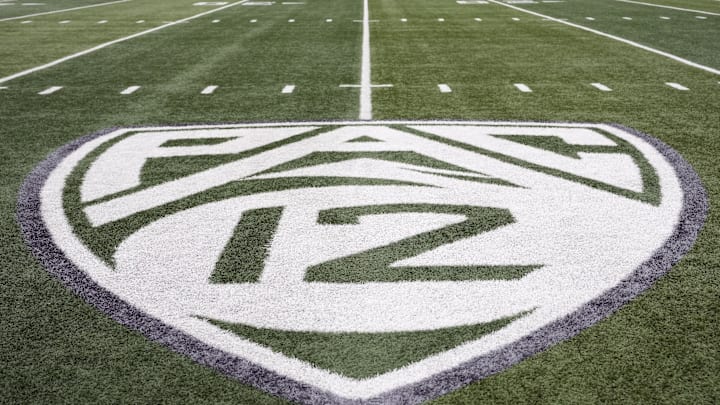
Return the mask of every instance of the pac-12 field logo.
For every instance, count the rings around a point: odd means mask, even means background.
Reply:
[[[85,137],[56,151],[30,175],[20,193],[18,215],[26,240],[45,267],[74,291],[114,319],[199,362],[266,391],[298,402],[317,403],[371,400],[386,403],[412,403],[427,400],[497,372],[576,333],[608,315],[649,286],[690,249],[705,218],[707,198],[695,172],[677,153],[653,137],[615,125],[472,122],[342,122],[324,123],[229,125],[116,129]]]

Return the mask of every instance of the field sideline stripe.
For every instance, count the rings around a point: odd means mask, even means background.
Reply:
[[[51,11],[32,14],[14,17],[5,18],[0,20],[0,22],[26,18],[31,17],[54,14],[66,12],[71,11],[84,9],[109,5],[121,3],[132,1],[133,0],[118,0],[110,2],[103,3],[90,5],[71,8]]]
[[[0,78],[0,84],[22,77],[35,72],[49,68],[75,58],[86,55],[118,43],[126,41],[172,26],[219,11],[247,2],[248,0],[242,0],[237,2],[207,11],[153,28],[134,34],[108,42],[102,44],[85,50],[56,60],[6,77]]]
[[[627,3],[636,4],[654,7],[670,9],[674,10],[691,12],[716,16],[720,16],[720,14],[716,13],[698,10],[682,8],[664,5],[649,3],[635,1],[629,0],[615,0],[617,1]]]
[[[720,70],[705,66],[666,52],[646,46],[636,42],[620,37],[580,25],[521,8],[513,5],[500,2],[496,0],[486,0],[492,3],[506,7],[525,13],[533,15],[582,30],[601,36],[621,42],[676,61],[681,63],[716,75],[720,75]]]

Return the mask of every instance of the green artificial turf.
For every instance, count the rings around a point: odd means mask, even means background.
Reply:
[[[526,313],[521,313],[516,315],[481,324],[438,329],[429,331],[374,333],[328,333],[281,331],[259,328],[213,320],[207,320],[212,324],[247,339],[292,357],[306,361],[316,366],[353,378],[366,378],[381,374],[471,341],[498,330],[515,320],[522,318]]]
[[[337,87],[360,82],[361,31],[362,2],[346,0],[316,0],[302,6],[234,7],[96,52],[0,85],[0,98],[0,250],[0,377],[3,403],[279,403],[284,402],[178,355],[114,322],[72,294],[44,271],[24,245],[14,216],[17,192],[26,175],[49,153],[69,141],[104,128],[133,125],[221,122],[260,122],[357,119],[359,89]],[[496,5],[470,5],[424,0],[370,0],[372,66],[372,83],[395,86],[373,89],[373,111],[375,119],[439,119],[607,122],[619,123],[658,137],[683,155],[699,174],[707,190],[711,207],[707,222],[692,251],[648,291],[610,317],[574,337],[503,372],[438,399],[438,403],[720,403],[720,257],[719,253],[720,149],[720,77],[599,36]],[[35,18],[32,24],[0,21],[0,76],[5,76],[111,40],[210,9],[167,0],[136,0],[127,3]],[[693,14],[645,7],[608,0],[568,0],[564,3],[527,5],[522,7],[612,33],[720,69],[718,42],[719,16],[697,21]],[[148,168],[147,181],[178,177],[188,164],[156,161]],[[95,242],[109,256],[126,229],[120,225]],[[720,2],[663,0],[663,4],[717,12]],[[54,85],[65,87],[51,96],[38,96],[37,92]],[[125,96],[118,93],[130,84],[143,86],[137,93]],[[606,94],[588,85],[598,81],[614,89]],[[221,86],[212,96],[199,94],[208,84]],[[512,84],[525,82],[534,92],[519,93]],[[664,85],[676,81],[691,89],[685,93]],[[298,86],[291,95],[279,92],[287,83]],[[439,93],[437,84],[449,84],[453,93]],[[659,14],[674,17],[666,23],[657,22]],[[615,18],[632,12],[632,22]],[[246,192],[256,192],[264,187],[258,182]],[[111,20],[104,28],[94,24],[101,19]],[[238,193],[229,189],[208,198]],[[0,17],[18,15],[0,8]],[[157,211],[158,217],[182,206]]]

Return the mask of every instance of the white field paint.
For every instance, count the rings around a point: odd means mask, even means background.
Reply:
[[[655,148],[641,138],[612,126],[572,124],[396,122],[407,127],[436,135],[436,141],[382,123],[317,123],[121,129],[83,144],[57,165],[41,189],[39,211],[54,243],[88,278],[139,310],[214,347],[291,378],[349,398],[366,398],[424,379],[511,343],[566,315],[621,282],[656,251],[673,233],[683,206],[683,192],[673,166]],[[330,208],[385,204],[457,204],[508,209],[516,222],[400,261],[395,266],[540,265],[544,267],[516,280],[374,282],[362,283],[312,283],[302,280],[308,266],[363,251],[463,221],[460,215],[407,213],[370,215],[353,225],[318,225],[318,212]],[[245,340],[197,318],[204,317],[257,327],[293,331],[350,333],[403,332],[476,324],[531,310],[530,314],[488,335],[389,372],[363,379],[354,379],[324,370]],[[349,177],[412,182],[417,185],[315,187],[232,197],[193,207],[149,222],[122,241],[114,255],[116,268],[110,268],[76,236],[62,203],[67,180],[79,163],[105,143],[123,137],[93,160],[80,187],[83,210],[95,227],[240,179],[268,179],[300,177]],[[495,136],[557,136],[570,145],[616,146],[605,133],[618,137],[644,156],[657,175],[663,199],[655,206],[450,145],[449,140],[632,191],[644,189],[640,168],[629,154],[582,153],[578,160]],[[259,282],[214,285],[207,280],[244,210],[283,206],[283,215],[272,241]],[[104,201],[95,200],[136,186],[146,162],[155,157],[237,154],[332,124],[340,127],[213,168]],[[350,152],[412,151],[484,176],[505,180],[519,187],[459,180],[448,176],[459,172],[436,169],[420,173],[414,165],[370,159],[331,163],[261,175],[266,170],[319,151]],[[179,147],[162,147],[170,139],[229,138],[222,144]],[[367,134],[382,142],[360,143],[348,141]]]
[[[62,20],[64,21],[60,21],[59,24],[67,24],[71,22],[71,20]]]
[[[292,94],[296,86],[294,85],[285,85],[282,90],[281,93],[284,94]]]
[[[288,23],[292,23],[295,22],[295,19],[290,19],[289,18]]]
[[[141,86],[131,86],[127,88],[120,92],[120,94],[124,95],[128,95],[132,94],[141,88]]]
[[[556,18],[508,4],[495,0],[487,0],[493,3],[519,11],[528,14],[534,15],[552,21],[585,31],[635,47],[673,60],[680,63],[720,76],[720,70],[697,63],[663,51],[649,47],[633,41],[574,23],[569,22]]]
[[[5,18],[0,20],[0,22],[13,20],[45,15],[55,14],[84,9],[104,6],[121,3],[128,2],[132,0],[120,0],[104,3],[96,4],[84,6],[52,11],[31,14],[20,16]]]
[[[669,20],[672,18],[665,16],[661,16],[658,18],[665,20]]]
[[[474,18],[475,21],[480,22],[483,20],[480,18]]]
[[[98,24],[105,24],[109,21],[107,20],[101,20],[96,23]]]
[[[257,21],[257,19],[254,19],[250,20],[250,23],[256,23]]]
[[[524,84],[520,83],[513,84],[519,91],[527,93],[532,92],[532,89],[528,86]]]
[[[585,17],[586,20],[590,21],[594,21],[596,19],[592,17]]]
[[[515,21],[520,21],[520,19],[515,17],[513,17],[512,20]]]
[[[407,22],[407,18],[401,18],[400,21],[403,22]]]
[[[694,18],[699,19],[703,20],[708,18],[704,16],[697,16]]]
[[[671,82],[667,82],[666,85],[672,88],[683,91],[687,91],[690,89],[678,83]]]
[[[120,43],[179,24],[185,23],[197,18],[223,10],[244,3],[249,0],[242,0],[237,2],[197,14],[137,33],[98,45],[80,52],[75,53],[45,64],[22,71],[0,79],[0,83],[4,83],[14,79],[28,75],[60,64],[65,62],[97,51],[119,43]]]
[[[601,83],[591,83],[591,85],[599,90],[606,92],[608,92],[612,91],[612,89]]]
[[[62,89],[64,87],[60,86],[52,86],[38,93],[40,95],[49,95],[58,91]]]
[[[370,43],[369,12],[368,0],[363,0],[362,40],[361,74],[360,91],[360,105],[359,120],[372,120],[371,74]]]
[[[446,21],[445,20],[444,18],[438,18],[437,21],[442,22]]]
[[[629,21],[633,19],[630,17],[622,17],[623,20],[627,20]]]
[[[616,0],[620,2],[629,3],[647,6],[654,7],[669,9],[680,11],[684,11],[689,12],[709,15],[720,16],[720,13],[716,13],[698,10],[669,6],[643,2],[634,1],[630,0]]]
[[[445,84],[438,84],[439,91],[442,93],[448,93],[452,92],[452,90],[449,85]]]
[[[219,87],[215,85],[211,85],[204,88],[201,92],[201,94],[207,95],[215,93],[213,92]]]
[[[21,24],[29,24],[33,22],[30,20],[25,20],[27,21],[22,21]]]
[[[213,23],[218,23],[221,21],[219,19],[215,19],[215,20],[210,21]]]
[[[326,19],[325,21],[326,23],[330,23],[334,20],[332,19]]]
[[[137,24],[141,24],[145,22],[145,20],[140,20],[136,21]]]

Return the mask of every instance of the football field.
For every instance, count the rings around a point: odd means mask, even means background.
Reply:
[[[720,393],[720,0],[324,0],[199,2],[191,0],[0,0],[0,216],[0,306],[0,403],[342,403],[367,400],[371,403],[719,403]],[[207,256],[200,290],[178,281]],[[115,274],[136,274],[131,281],[102,275],[100,266]],[[507,210],[488,201],[508,200]],[[189,312],[171,312],[187,303]],[[479,234],[497,235],[494,243]],[[485,256],[472,255],[478,245]]]

